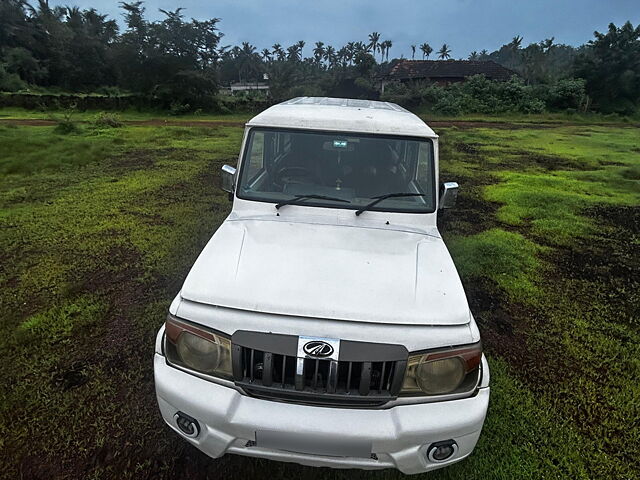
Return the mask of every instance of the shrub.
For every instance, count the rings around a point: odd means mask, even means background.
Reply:
[[[54,130],[57,133],[66,135],[67,134],[75,133],[79,131],[79,129],[76,123],[73,119],[73,115],[75,114],[76,110],[76,105],[74,104],[63,112],[62,116],[60,117],[54,115],[50,115],[50,119],[56,122]]]
[[[21,80],[18,74],[12,73],[7,72],[1,63],[0,65],[0,91],[11,92],[15,92],[23,89],[27,87],[26,83]]]
[[[585,80],[581,78],[568,78],[559,80],[545,89],[548,92],[546,100],[547,106],[551,109],[563,110],[570,109],[578,110],[582,108],[586,99]]]
[[[124,126],[118,114],[105,112],[99,112],[94,118],[92,123],[95,127],[102,128],[118,128]]]

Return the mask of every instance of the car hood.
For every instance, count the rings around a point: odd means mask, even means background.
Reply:
[[[470,314],[465,294],[453,262],[440,236],[393,229],[305,223],[276,220],[246,219],[228,220],[221,226],[201,253],[186,279],[181,292],[182,298],[196,302],[226,307],[267,313],[366,322],[430,325],[458,325],[470,322]]]

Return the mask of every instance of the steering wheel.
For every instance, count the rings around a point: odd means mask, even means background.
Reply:
[[[284,184],[300,184],[319,183],[317,175],[308,169],[303,167],[295,166],[285,166],[276,172],[273,182],[280,187],[284,187]]]

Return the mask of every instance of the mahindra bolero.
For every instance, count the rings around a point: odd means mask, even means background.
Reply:
[[[299,97],[271,107],[247,122],[237,169],[225,164],[221,173],[222,186],[232,201],[231,211],[194,263],[156,338],[154,367],[157,398],[163,418],[174,431],[213,458],[230,453],[317,466],[370,469],[395,468],[407,474],[423,472],[459,462],[472,452],[480,435],[489,402],[489,369],[481,348],[480,336],[456,269],[436,225],[438,211],[454,204],[458,185],[453,183],[438,184],[438,137],[422,120],[397,105],[374,101]]]

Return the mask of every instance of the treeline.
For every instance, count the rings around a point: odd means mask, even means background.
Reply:
[[[83,92],[121,98],[115,105],[130,104],[168,109],[178,113],[198,109],[218,110],[267,102],[300,95],[322,95],[379,98],[379,80],[394,62],[392,41],[375,31],[365,39],[337,47],[318,41],[312,46],[300,40],[289,46],[277,44],[259,51],[248,42],[235,46],[223,45],[218,18],[201,21],[186,19],[181,8],[171,11],[162,10],[163,20],[148,21],[143,2],[120,2],[124,21],[123,29],[113,20],[93,9],[82,10],[77,7],[52,7],[44,0],[32,4],[22,0],[0,0],[0,92]],[[383,97],[410,106],[422,106],[442,113],[565,110],[592,110],[625,114],[637,113],[640,103],[640,28],[627,23],[620,27],[611,24],[606,33],[595,33],[594,39],[579,47],[557,44],[551,39],[523,46],[519,35],[496,51],[471,52],[470,60],[493,60],[518,73],[519,77],[501,84],[480,78],[447,87],[418,83],[387,86]],[[234,82],[257,83],[269,83],[269,95],[253,92],[230,97],[219,95],[220,88]],[[437,50],[424,43],[411,46],[411,58],[430,58],[431,54],[444,61],[452,57],[451,45],[445,44]]]

